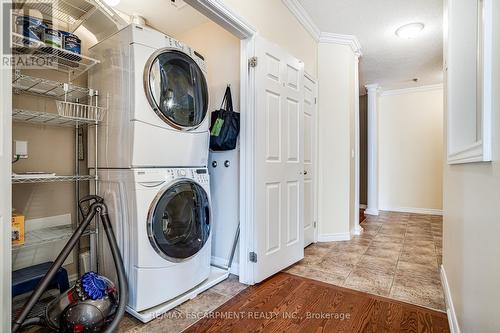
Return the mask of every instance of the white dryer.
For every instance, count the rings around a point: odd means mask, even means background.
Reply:
[[[188,46],[166,35],[147,27],[132,24],[92,47],[89,53],[101,62],[91,68],[89,74],[89,85],[100,92],[101,103],[105,103],[104,99],[109,93],[109,108],[103,124],[99,128],[98,168],[181,167],[207,166],[209,142],[208,91],[206,77],[206,65],[202,56]],[[89,158],[89,166],[94,166],[94,152],[90,151]],[[89,147],[93,147],[94,136],[91,132]]]
[[[134,313],[143,311],[159,305],[179,296],[206,280],[210,273],[211,245],[211,210],[208,172],[206,168],[153,169],[118,170],[114,169],[98,171],[100,182],[98,191],[108,205],[111,221],[124,262],[129,283],[128,311]],[[101,231],[99,238],[99,272],[114,279],[116,274],[108,245]]]

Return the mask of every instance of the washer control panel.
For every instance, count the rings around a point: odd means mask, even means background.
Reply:
[[[209,181],[208,169],[204,168],[178,168],[174,169],[168,169],[168,175],[175,179],[182,178],[186,178],[195,180],[200,183],[208,183]]]
[[[193,170],[194,175],[193,176],[194,179],[197,179],[198,182],[203,183],[208,183],[209,180],[208,169],[204,168],[199,168],[201,169],[197,169]]]
[[[169,182],[178,179],[191,179],[199,183],[204,184],[209,184],[209,176],[207,168],[175,168],[161,169],[157,169],[141,169],[135,171],[136,181],[139,182],[144,182],[149,184],[158,183],[164,183],[165,181]]]

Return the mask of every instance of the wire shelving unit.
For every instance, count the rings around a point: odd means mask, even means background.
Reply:
[[[71,236],[74,230],[72,224],[67,224],[69,225],[64,225],[44,228],[28,231],[25,234],[25,240],[24,244],[16,245],[13,246],[12,249],[14,251],[37,247],[45,245],[49,245],[52,243],[60,241],[68,240]],[[89,230],[84,233],[84,235],[89,235],[94,234],[95,231]]]

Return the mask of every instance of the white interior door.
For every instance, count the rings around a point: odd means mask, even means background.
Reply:
[[[304,78],[304,110],[303,114],[304,120],[304,248],[314,242],[315,238],[315,187],[315,175],[316,137],[316,83],[306,75]]]
[[[290,55],[279,47],[259,37],[255,41],[255,54],[257,59],[255,70],[255,209],[254,250],[257,259],[254,265],[254,282],[259,282],[303,258],[303,207],[304,203],[303,122],[303,81],[304,72],[303,63]]]

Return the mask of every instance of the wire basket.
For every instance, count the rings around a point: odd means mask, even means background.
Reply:
[[[63,101],[56,101],[58,113],[60,116],[76,120],[89,121],[89,120],[99,122],[103,120],[106,109],[105,107],[101,107],[71,102]]]

